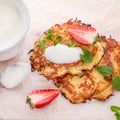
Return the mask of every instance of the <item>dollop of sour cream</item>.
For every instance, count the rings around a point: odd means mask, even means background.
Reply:
[[[14,88],[15,87],[25,80],[25,79],[30,72],[31,70],[30,64],[28,63],[16,63],[14,64],[9,66],[1,73],[0,80],[0,84],[6,88]]]
[[[51,46],[46,49],[44,55],[46,58],[48,60],[54,63],[59,64],[66,64],[76,62],[79,60],[80,60],[80,54],[84,54],[83,53],[82,49],[78,47],[74,47],[74,48],[63,45],[61,44],[59,44],[55,46]]]

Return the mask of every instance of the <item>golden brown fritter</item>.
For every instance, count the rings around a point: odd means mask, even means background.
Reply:
[[[87,100],[92,98],[95,94],[99,94],[100,92],[104,90],[109,86],[111,82],[110,81],[105,79],[103,75],[102,75],[95,69],[91,71],[85,71],[83,72],[83,76],[75,75],[68,74],[62,77],[63,78],[58,78],[54,79],[54,82],[55,84],[67,99],[69,99],[72,103],[76,103],[85,102]]]
[[[49,79],[52,79],[56,85],[63,95],[73,103],[79,103],[84,102],[91,99],[105,100],[110,96],[113,94],[114,90],[111,82],[112,76],[116,75],[120,75],[120,43],[115,40],[110,38],[108,39],[107,40],[105,36],[99,36],[98,34],[99,41],[98,41],[93,44],[89,46],[86,46],[81,44],[77,42],[71,37],[67,31],[68,28],[74,26],[85,25],[87,24],[82,24],[81,21],[75,20],[73,21],[69,20],[69,21],[61,25],[57,24],[49,29],[54,33],[51,38],[46,38],[49,32],[49,30],[45,32],[41,36],[45,43],[45,47],[43,48],[40,47],[40,40],[38,39],[35,44],[33,52],[30,58],[32,69],[32,71],[36,70],[38,71]],[[44,57],[44,53],[46,48],[54,45],[54,41],[58,36],[62,36],[62,41],[61,39],[60,43],[66,45],[71,45],[75,44],[77,48],[78,47],[79,47],[83,49],[87,49],[91,52],[93,57],[93,61],[90,63],[86,63],[81,60],[78,61],[70,64],[56,64],[51,62]],[[97,67],[100,66],[110,66],[113,68],[113,72],[111,76],[107,77],[104,76],[98,72]]]
[[[63,75],[66,73],[66,68],[70,66],[73,66],[79,63],[77,62],[69,64],[56,64],[49,61],[44,57],[44,53],[46,48],[50,46],[54,45],[54,41],[57,37],[58,36],[62,36],[62,40],[60,42],[61,44],[68,45],[76,44],[76,46],[81,46],[74,40],[73,39],[69,34],[68,35],[67,28],[70,26],[74,26],[79,25],[82,23],[79,21],[75,20],[74,22],[68,21],[68,22],[61,25],[57,24],[49,29],[49,30],[45,32],[40,36],[44,39],[45,43],[45,47],[43,50],[40,46],[40,40],[38,39],[35,44],[34,47],[33,53],[30,58],[32,69],[32,71],[36,70],[41,72],[40,73],[44,75],[49,79],[55,78],[55,77]],[[50,30],[54,32],[54,35],[49,39],[46,38],[47,35],[49,31]]]
[[[101,43],[103,46],[105,55],[103,57],[99,64],[100,65],[105,65],[112,66],[114,70],[113,73],[113,75],[120,75],[120,43],[118,42],[114,39],[108,38],[110,39],[106,39],[106,37],[101,37],[102,40]]]
[[[110,82],[110,84],[107,88],[102,91],[98,93],[93,95],[92,98],[100,100],[105,100],[111,96],[113,94],[114,90],[113,86],[111,84]]]
[[[67,74],[69,75],[64,76],[61,78],[56,78],[54,81],[55,85],[57,86],[67,99],[68,99],[73,103],[77,103],[84,102],[87,100],[92,99],[105,100],[110,96],[113,94],[114,90],[113,86],[112,88],[111,80],[113,75],[120,75],[120,56],[119,58],[120,50],[120,44],[116,41],[112,39],[106,39],[105,37],[101,37],[102,40],[101,43],[103,46],[104,50],[104,54],[98,65],[97,65],[90,71],[88,70],[83,72],[83,76],[78,76]],[[107,77],[104,76],[99,73],[97,69],[98,66],[111,66],[114,70],[112,76],[111,76]]]
[[[110,39],[106,39],[106,37],[101,37],[102,41],[101,42],[103,46],[104,50],[104,54],[105,53],[98,66],[104,65],[111,66],[113,68],[113,72],[112,76],[110,76],[111,77],[106,77],[106,80],[107,78],[109,82],[110,80],[110,83],[108,87],[102,91],[97,94],[93,95],[93,97],[91,97],[97,99],[101,100],[105,100],[110,96],[113,94],[114,90],[114,88],[112,86],[111,80],[113,75],[114,76],[116,75],[120,75],[120,56],[119,58],[120,52],[120,43],[118,42],[114,39],[108,38]]]
[[[98,42],[94,46],[87,46],[82,45],[77,42],[69,35],[67,31],[68,27],[73,26],[75,26],[82,25],[80,21],[74,20],[76,21],[68,21],[68,22],[61,25],[58,25],[58,24],[50,28],[50,30],[54,31],[54,35],[49,39],[46,38],[46,36],[49,30],[42,35],[41,37],[44,39],[45,43],[45,47],[44,49],[40,48],[40,42],[39,38],[35,44],[33,53],[30,58],[33,72],[35,70],[41,71],[39,72],[49,79],[53,79],[57,77],[65,75],[67,73],[73,74],[77,74],[82,75],[82,70],[91,70],[95,64],[96,65],[99,62],[103,55],[104,54],[102,45]],[[92,63],[85,63],[80,60],[76,62],[69,64],[56,64],[51,62],[44,57],[44,53],[46,48],[50,46],[54,45],[54,40],[55,40],[57,36],[62,36],[62,40],[60,42],[61,44],[68,45],[76,44],[76,47],[81,47],[83,49],[88,48],[86,49],[90,50],[93,55],[93,59]]]

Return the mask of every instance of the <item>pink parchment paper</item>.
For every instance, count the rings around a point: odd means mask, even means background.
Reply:
[[[120,41],[120,0],[25,0],[30,12],[31,20],[30,28],[28,33],[26,36],[22,51],[14,58],[8,61],[0,62],[0,73],[8,65],[17,62],[29,62],[29,57],[27,54],[28,51],[33,48],[34,41],[40,36],[40,34],[51,26],[57,23],[61,23],[73,18],[75,19],[76,17],[86,23],[92,24],[98,31],[101,35],[105,35],[107,36],[112,35],[112,37]],[[111,105],[120,105],[120,93],[118,92],[115,93],[114,96],[103,102],[95,100],[89,101],[87,103],[77,104],[72,104],[67,100],[60,94],[50,105],[45,107],[41,109],[37,109],[31,110],[28,105],[25,104],[27,94],[32,90],[36,89],[51,88],[56,88],[52,81],[48,81],[45,77],[41,76],[36,72],[29,74],[25,81],[14,89],[6,89],[0,86],[0,119],[14,119],[37,120],[116,120],[113,114],[110,110]]]

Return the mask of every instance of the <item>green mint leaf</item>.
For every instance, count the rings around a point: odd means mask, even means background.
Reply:
[[[42,37],[39,38],[40,42],[41,41],[45,39]]]
[[[40,38],[40,48],[43,48],[41,49],[45,48],[45,42],[43,38]]]
[[[54,32],[51,30],[49,30],[46,36],[47,39],[49,39],[53,36]]]
[[[119,120],[120,120],[120,114],[119,113],[115,113],[116,119]]]
[[[111,106],[111,111],[114,112],[115,112],[116,120],[120,120],[120,107],[116,106]]]
[[[81,59],[86,63],[91,63],[93,59],[92,54],[91,55],[90,51],[86,50],[83,50],[83,54],[80,54]]]
[[[56,40],[61,40],[62,38],[62,36],[57,36]]]
[[[120,107],[116,106],[111,106],[111,110],[112,112],[116,112],[120,111]]]
[[[115,76],[113,77],[112,78],[112,86],[113,86],[115,90],[120,91],[120,76]]]
[[[62,40],[62,36],[58,36],[54,41],[54,45],[56,45]]]
[[[110,76],[112,74],[113,70],[114,69],[110,66],[99,66],[97,69],[102,75],[106,76]]]

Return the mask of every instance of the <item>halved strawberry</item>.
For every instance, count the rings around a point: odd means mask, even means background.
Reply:
[[[59,91],[54,89],[45,89],[41,90],[37,90],[33,91],[30,93],[29,94],[27,97],[26,103],[28,103],[29,104],[31,109],[35,108],[39,108],[43,107],[47,105],[51,102],[59,95]]]
[[[80,25],[82,26],[76,26],[69,28],[68,29],[68,33],[77,41],[82,44],[86,45],[90,45],[94,40],[94,38],[96,35],[97,34],[96,29],[90,26],[84,25]]]

